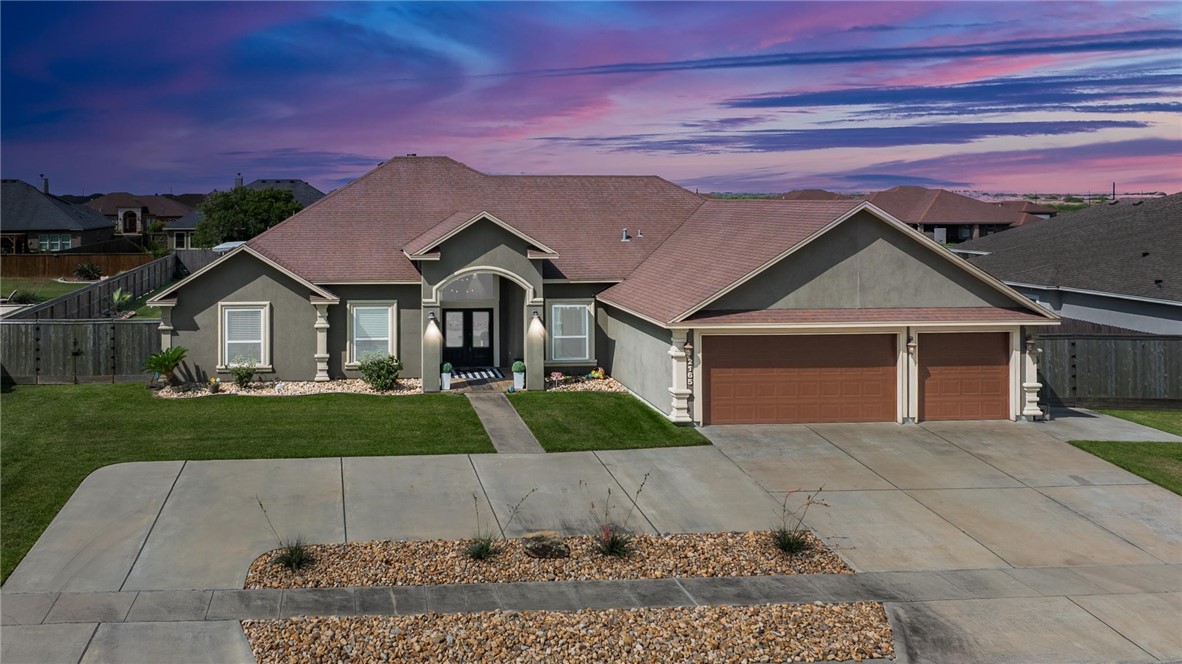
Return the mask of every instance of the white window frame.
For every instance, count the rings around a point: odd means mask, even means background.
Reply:
[[[186,233],[182,232],[174,232],[174,249],[182,249],[186,248]]]
[[[72,245],[72,236],[69,234],[45,233],[38,234],[38,249],[42,252],[54,252],[71,249]]]
[[[396,300],[357,300],[348,302],[347,343],[346,368],[353,369],[359,367],[360,359],[355,356],[355,307],[389,307],[389,329],[388,354],[397,356],[398,309]]]
[[[261,310],[262,342],[262,356],[256,367],[256,372],[273,372],[271,349],[271,302],[218,302],[218,360],[217,371],[224,372],[229,370],[233,358],[226,357],[225,321],[227,310]]]
[[[596,327],[595,300],[588,298],[578,299],[546,299],[546,305],[547,321],[546,330],[548,341],[546,345],[546,359],[547,363],[566,366],[583,365],[594,365],[598,362],[595,357],[595,333]],[[555,334],[554,323],[557,319],[553,312],[556,307],[581,307],[585,310],[586,320],[586,333],[585,337],[569,335],[559,337]],[[585,338],[587,345],[587,356],[583,358],[573,359],[554,358],[555,341],[566,338]]]

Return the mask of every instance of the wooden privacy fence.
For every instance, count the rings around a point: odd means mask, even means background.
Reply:
[[[121,254],[83,253],[44,253],[42,254],[19,254],[7,255],[0,259],[0,276],[12,278],[23,277],[50,278],[73,277],[78,264],[91,263],[99,266],[103,275],[113,275],[153,262],[152,255],[144,253]]]
[[[1042,351],[1039,361],[1044,400],[1056,405],[1110,407],[1182,407],[1182,336],[1128,335],[1064,335],[1044,334],[1039,338],[1038,346]]]
[[[92,319],[111,315],[113,308],[111,295],[117,288],[131,293],[131,300],[136,299],[172,281],[176,268],[176,258],[171,254],[114,277],[100,281],[84,288],[45,302],[9,314],[4,320]]]
[[[218,253],[208,249],[177,249],[175,253],[178,263],[177,268],[178,272],[178,276],[186,276],[203,268],[225,254],[223,253]]]
[[[146,357],[160,350],[159,320],[122,320],[104,319],[63,321],[5,321],[0,324],[0,377],[4,382],[21,384],[54,383],[122,382],[146,381],[151,377],[141,370]]]

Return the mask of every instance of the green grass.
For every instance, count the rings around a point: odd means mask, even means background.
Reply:
[[[1176,435],[1182,436],[1182,410],[1101,410],[1106,414],[1164,431]]]
[[[523,392],[510,395],[510,400],[542,446],[549,452],[622,449],[680,446],[708,444],[708,440],[693,428],[678,426],[633,396],[619,393],[567,392]]]
[[[2,579],[6,579],[81,482],[91,472],[106,465],[135,461],[398,455],[494,452],[493,447],[466,398],[446,394],[388,397],[336,394],[270,398],[227,396],[180,400],[157,399],[141,384],[100,385],[28,386],[6,387],[0,399],[2,418],[0,483],[3,505],[0,515]]]
[[[5,298],[15,290],[26,293],[31,292],[36,294],[41,301],[46,301],[74,291],[90,284],[86,282],[72,283],[62,283],[53,279],[33,278],[0,278],[0,292]]]
[[[160,318],[161,314],[159,308],[146,305],[146,302],[158,293],[172,285],[172,281],[152,291],[129,303],[126,309],[136,311],[136,318]]]
[[[1182,443],[1094,441],[1071,441],[1071,444],[1169,490],[1182,496]]]

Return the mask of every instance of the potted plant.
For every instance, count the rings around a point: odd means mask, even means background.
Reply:
[[[148,372],[156,372],[166,385],[171,386],[178,383],[175,375],[175,371],[186,356],[188,350],[180,346],[176,346],[160,351],[151,355],[146,359],[142,370]]]
[[[524,390],[526,365],[523,361],[518,360],[513,363],[511,368],[513,375],[513,387],[515,391]]]
[[[453,365],[449,362],[444,362],[441,367],[441,378],[442,390],[450,390],[451,379],[452,377]]]
[[[216,377],[210,377],[208,385],[208,390],[210,394],[215,394],[220,392],[220,379]]]

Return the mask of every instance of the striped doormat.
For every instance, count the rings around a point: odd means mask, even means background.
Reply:
[[[504,379],[503,374],[495,367],[493,368],[462,368],[453,370],[453,377],[467,381],[480,380]]]

